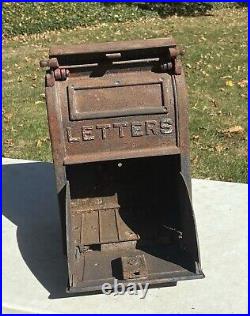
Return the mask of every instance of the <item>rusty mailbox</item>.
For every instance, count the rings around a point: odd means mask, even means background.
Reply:
[[[68,264],[68,292],[87,292],[100,290],[103,283],[113,284],[115,278],[124,283],[139,282],[157,286],[176,284],[178,280],[196,279],[204,276],[201,270],[196,229],[191,200],[187,97],[183,70],[179,58],[181,52],[172,38],[128,41],[89,44],[51,48],[48,60],[41,61],[41,66],[47,68],[45,80],[48,117],[64,241],[64,248]]]

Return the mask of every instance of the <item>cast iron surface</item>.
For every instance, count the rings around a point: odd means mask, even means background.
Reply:
[[[187,97],[184,76],[179,57],[182,52],[176,45],[172,38],[137,41],[91,44],[52,48],[48,60],[41,61],[41,66],[47,68],[45,80],[48,117],[64,240],[64,250],[67,257],[69,278],[68,285],[68,292],[86,292],[100,290],[103,283],[108,282],[113,283],[114,277],[125,283],[132,281],[156,285],[173,284],[180,280],[202,278],[196,230],[191,200],[189,161],[188,120]]]

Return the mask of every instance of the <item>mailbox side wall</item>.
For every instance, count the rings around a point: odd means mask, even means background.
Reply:
[[[176,98],[175,99],[177,105],[178,113],[178,121],[181,156],[181,174],[179,180],[178,185],[180,189],[179,193],[180,195],[180,208],[183,210],[181,218],[182,219],[183,233],[184,237],[187,248],[193,256],[196,262],[197,267],[197,273],[202,273],[201,270],[198,237],[195,219],[195,215],[192,204],[191,170],[190,169],[190,149],[189,130],[189,126],[188,105],[189,107],[184,71],[179,75],[172,77]]]

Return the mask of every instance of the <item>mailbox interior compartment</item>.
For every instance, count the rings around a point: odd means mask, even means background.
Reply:
[[[197,271],[195,259],[183,246],[183,233],[190,228],[183,228],[183,223],[178,180],[180,173],[180,155],[142,158],[90,163],[78,165],[67,166],[67,177],[70,188],[70,205],[68,210],[70,218],[68,230],[70,245],[69,269],[71,274],[69,281],[69,291],[91,291],[100,289],[103,282],[111,282],[115,278],[122,282],[141,281],[139,282],[162,283],[175,282],[179,280],[196,278],[200,277]]]

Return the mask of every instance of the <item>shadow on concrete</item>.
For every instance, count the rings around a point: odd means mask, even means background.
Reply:
[[[53,164],[38,162],[36,163],[11,164],[3,165],[3,215],[11,221],[17,226],[17,242],[22,256],[26,264],[37,279],[50,293],[49,297],[50,299],[70,296],[65,293],[65,289],[67,282],[67,269],[66,260],[63,254],[60,223],[56,192]]]

